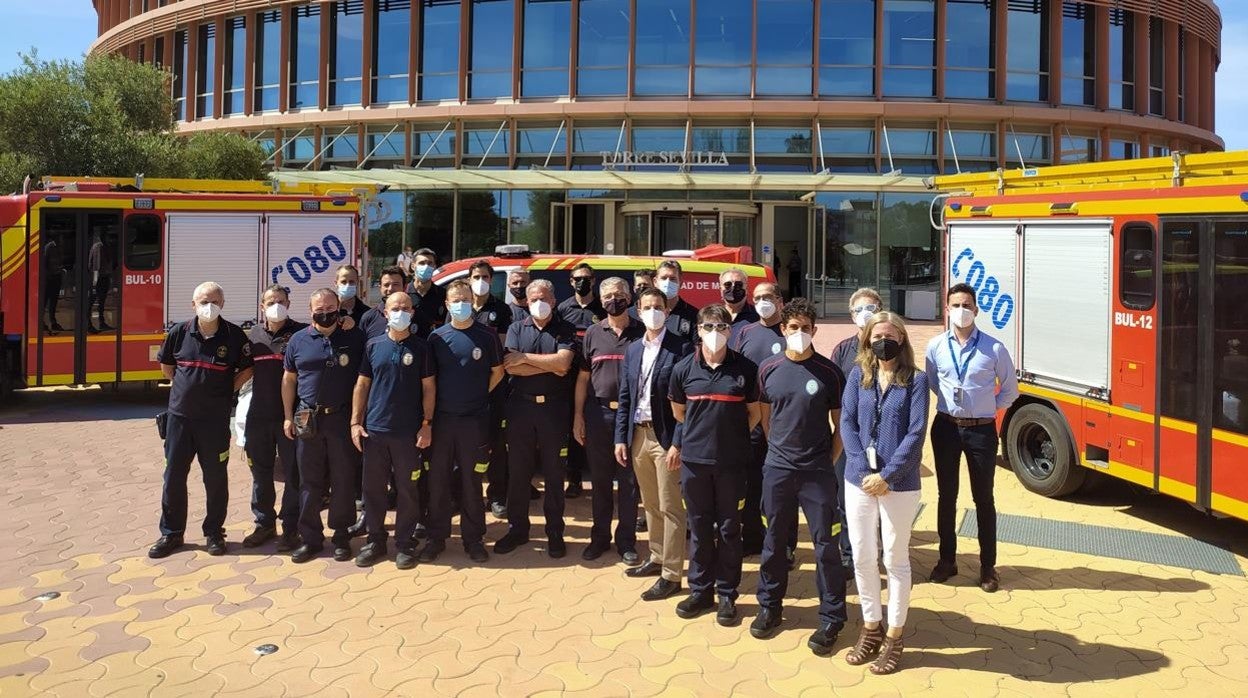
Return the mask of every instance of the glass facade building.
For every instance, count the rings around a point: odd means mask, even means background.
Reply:
[[[920,176],[1221,149],[1213,124],[1214,77],[1220,54],[1221,17],[1212,0],[1172,3],[1147,0],[347,0],[279,3],[233,0],[141,4],[126,0],[96,0],[100,36],[91,51],[115,52],[169,69],[177,118],[186,130],[225,129],[241,132],[270,148],[273,166],[302,169],[411,167],[420,170],[568,172],[549,189],[516,188],[499,174],[500,188],[387,194],[393,217],[376,245],[427,244],[450,256],[481,254],[506,241],[577,252],[654,252],[713,241],[754,246],[757,259],[771,261],[798,250],[812,283],[891,285],[922,278],[920,257],[938,254],[924,218],[909,214]],[[857,194],[823,189],[784,191],[695,187],[640,190],[580,186],[575,173],[601,170],[756,175],[874,175],[895,184]]]

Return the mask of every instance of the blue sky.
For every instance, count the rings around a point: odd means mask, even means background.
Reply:
[[[3,19],[0,23],[0,73],[7,72],[20,63],[17,54],[34,46],[42,57],[47,59],[80,57],[96,36],[96,16],[90,0],[0,0],[4,6]],[[1224,26],[1221,64],[1217,76],[1216,132],[1225,140],[1228,149],[1248,149],[1248,86],[1242,78],[1248,71],[1248,43],[1240,44],[1239,39],[1248,35],[1248,3],[1243,0],[1221,0],[1218,4],[1222,11]]]

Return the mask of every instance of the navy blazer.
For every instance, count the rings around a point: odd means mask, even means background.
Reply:
[[[652,424],[660,444],[667,450],[674,444],[679,446],[683,426],[674,419],[670,402],[667,398],[672,370],[678,362],[691,352],[692,347],[687,338],[668,331],[661,342],[651,381],[651,402]],[[619,383],[619,392],[615,431],[615,443],[622,443],[631,449],[634,433],[634,422],[633,417],[641,375],[642,358],[644,347],[643,340],[639,339],[629,345],[626,351]]]

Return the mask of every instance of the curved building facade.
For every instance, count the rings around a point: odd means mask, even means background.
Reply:
[[[577,252],[656,252],[714,241],[750,245],[784,274],[795,249],[808,293],[864,283],[922,285],[937,255],[919,175],[1205,151],[1223,147],[1213,128],[1214,78],[1219,59],[1221,19],[1213,0],[383,0],[94,0],[100,24],[92,52],[113,52],[167,68],[182,130],[225,129],[246,133],[269,148],[274,166],[295,170],[411,168],[412,192],[391,194],[381,210],[393,223],[370,247],[428,244],[455,257],[482,253],[503,240]],[[588,172],[621,172],[620,187],[605,186]],[[542,189],[514,172],[550,172]],[[698,180],[698,173],[715,173],[720,189]]]

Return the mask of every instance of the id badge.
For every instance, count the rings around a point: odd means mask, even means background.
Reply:
[[[876,472],[879,470],[877,460],[876,448],[874,442],[866,447],[865,452],[868,466],[871,471]]]

